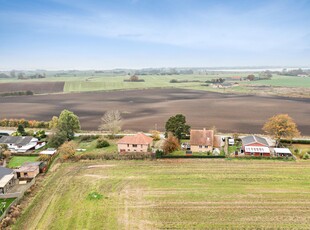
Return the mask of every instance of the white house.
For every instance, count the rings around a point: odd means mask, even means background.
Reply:
[[[18,152],[22,153],[26,152],[30,150],[34,150],[44,146],[45,144],[45,142],[39,142],[38,139],[31,136],[2,136],[0,139],[0,144],[5,144],[7,145],[9,150],[13,152]]]

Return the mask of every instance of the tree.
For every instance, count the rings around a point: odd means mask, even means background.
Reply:
[[[58,118],[57,127],[61,132],[65,132],[68,140],[72,140],[74,137],[74,133],[80,130],[80,124],[78,116],[77,116],[72,112],[67,110],[63,110]]]
[[[286,138],[291,139],[300,135],[300,133],[297,128],[297,126],[293,119],[287,114],[279,114],[272,117],[264,124],[263,129],[266,133],[270,135],[274,138],[276,139],[276,145],[277,147],[281,138]]]
[[[251,81],[255,80],[255,75],[251,74],[247,76],[247,79]]]
[[[135,81],[139,81],[139,77],[135,75],[134,75],[130,77],[130,81],[134,82]]]
[[[180,140],[184,135],[189,134],[190,126],[186,124],[186,120],[185,116],[181,114],[178,114],[169,118],[165,125],[166,132],[165,134],[167,138],[167,134],[170,132],[176,137]]]
[[[53,116],[50,122],[49,123],[49,129],[53,129],[57,128],[58,124],[58,117],[57,116]]]
[[[171,153],[180,149],[180,144],[178,139],[174,136],[173,135],[170,131],[168,134],[168,138],[165,141],[163,146],[163,150],[165,154],[167,154]]]
[[[19,124],[17,129],[17,133],[21,135],[22,136],[26,135],[26,133],[23,125]]]
[[[160,132],[156,130],[150,130],[149,133],[153,136],[151,136],[153,139],[153,141],[156,141],[160,140]]]
[[[59,147],[58,152],[61,158],[61,159],[66,160],[71,158],[75,155],[76,149],[76,144],[74,142],[70,141],[68,142],[66,142]]]
[[[117,110],[112,110],[106,112],[101,119],[101,125],[99,126],[99,130],[102,130],[109,131],[113,137],[119,132],[120,132],[122,125],[122,120],[121,113]]]
[[[66,140],[67,142],[67,136],[66,132],[58,130],[57,130],[51,134],[48,138],[48,146],[53,148],[57,148],[62,145]]]

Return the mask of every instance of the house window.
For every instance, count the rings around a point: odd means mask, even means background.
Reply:
[[[137,147],[137,144],[134,144],[131,146],[136,147]]]
[[[129,144],[127,144],[127,147],[129,147]]]
[[[25,177],[29,175],[28,174],[26,171],[24,174]]]
[[[202,148],[202,145],[199,145],[199,148]]]
[[[206,148],[208,148],[207,144],[205,147]]]

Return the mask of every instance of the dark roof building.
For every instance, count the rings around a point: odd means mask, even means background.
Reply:
[[[20,146],[26,145],[30,143],[33,138],[34,137],[28,136],[2,136],[0,139],[0,143],[3,144],[12,144]]]
[[[260,136],[250,135],[252,136],[248,136],[241,138],[242,142],[243,147],[244,146],[253,145],[260,145],[268,147],[269,146],[268,143],[265,138],[259,137]]]
[[[15,172],[14,171],[14,170],[8,168],[2,167],[0,165],[0,179],[4,177],[5,175],[9,175]]]

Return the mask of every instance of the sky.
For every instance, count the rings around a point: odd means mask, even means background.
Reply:
[[[155,0],[0,0],[0,70],[19,69],[45,69],[49,70],[72,69],[97,69],[167,67],[219,67],[272,66],[310,66],[310,0]]]

